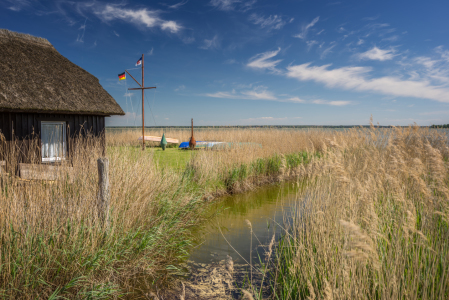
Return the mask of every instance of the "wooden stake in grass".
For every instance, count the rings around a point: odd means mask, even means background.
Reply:
[[[110,203],[109,180],[109,162],[108,158],[99,158],[97,161],[98,168],[99,184],[98,182],[99,189],[97,201],[97,206],[98,216],[101,225],[105,230],[109,230],[109,207]]]

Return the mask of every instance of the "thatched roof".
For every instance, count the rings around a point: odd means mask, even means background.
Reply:
[[[0,111],[63,113],[110,115],[124,115],[123,111],[110,94],[103,89],[96,77],[71,62],[63,56],[45,39],[0,29]]]

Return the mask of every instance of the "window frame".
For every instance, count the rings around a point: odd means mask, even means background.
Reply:
[[[68,154],[67,132],[67,122],[64,120],[57,120],[51,119],[53,120],[40,120],[40,129],[41,151],[41,162],[44,163],[52,163],[61,162],[68,159]],[[57,156],[46,158],[43,157],[43,144],[42,137],[43,129],[45,124],[63,125],[62,132],[62,147],[63,153],[62,157]]]

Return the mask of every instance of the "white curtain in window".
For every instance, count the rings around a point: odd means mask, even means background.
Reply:
[[[41,126],[42,155],[43,161],[53,161],[60,160],[65,158],[66,152],[66,126],[65,122],[50,122],[42,121]]]

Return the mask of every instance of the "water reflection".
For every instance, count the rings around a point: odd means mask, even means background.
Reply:
[[[217,262],[226,258],[226,255],[230,255],[236,263],[242,264],[250,261],[250,253],[252,253],[252,261],[257,263],[260,259],[264,259],[265,246],[271,241],[273,234],[276,234],[276,240],[280,237],[281,229],[276,223],[282,225],[285,217],[290,212],[297,202],[297,193],[299,188],[297,183],[290,182],[261,188],[256,191],[243,194],[229,196],[225,197],[211,208],[211,213],[221,208],[227,208],[219,215],[212,220],[200,234],[199,238],[200,242],[191,254],[190,259],[197,263],[210,263]],[[253,233],[251,240],[251,231],[246,221],[250,221]]]

